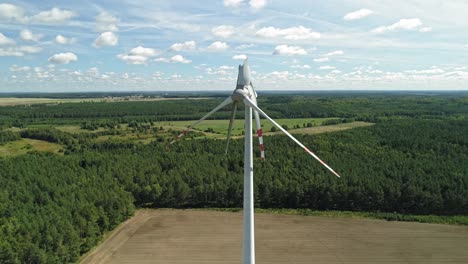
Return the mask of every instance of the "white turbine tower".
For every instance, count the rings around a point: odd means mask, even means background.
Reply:
[[[230,120],[227,138],[226,153],[227,153],[228,146],[235,116],[237,105],[242,102],[245,104],[245,129],[244,164],[244,169],[243,222],[243,250],[242,254],[243,264],[255,264],[254,224],[254,204],[253,181],[253,157],[252,134],[252,110],[255,117],[257,131],[261,153],[261,159],[264,160],[264,148],[263,144],[262,131],[259,114],[263,116],[271,122],[308,153],[334,174],[338,177],[341,177],[336,172],[311,151],[271,118],[257,106],[256,93],[251,82],[250,71],[247,59],[239,67],[237,85],[232,95],[206,115],[190,126],[172,141],[171,144],[187,134],[189,130],[222,108],[233,102],[232,112]]]

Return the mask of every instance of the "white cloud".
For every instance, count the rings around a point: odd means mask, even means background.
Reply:
[[[68,52],[66,53],[61,53],[55,54],[48,59],[49,62],[57,64],[67,64],[71,62],[76,61],[78,60],[77,56],[73,53]]]
[[[427,32],[431,32],[432,31],[432,27],[423,27],[419,29],[419,32],[423,32],[423,33]]]
[[[148,59],[149,58],[144,56],[138,55],[137,55],[119,54],[118,53],[117,57],[125,62],[129,64],[145,64]]]
[[[117,59],[118,58],[129,64],[143,64],[147,62],[149,58],[153,57],[159,54],[159,53],[160,52],[155,49],[142,47],[141,45],[130,50],[131,51],[127,54],[121,54],[117,55]]]
[[[402,31],[413,31],[418,30],[421,32],[428,32],[432,30],[432,28],[430,27],[423,27],[423,25],[422,21],[418,18],[413,18],[409,19],[401,19],[397,22],[391,25],[387,26],[382,26],[374,29],[372,32],[377,33],[393,32]]]
[[[322,58],[316,58],[312,60],[315,62],[320,62],[318,63],[324,62],[328,62],[329,60],[329,58],[328,57],[324,57]]]
[[[438,74],[446,72],[442,69],[438,68],[431,68],[433,69],[421,70],[409,70],[405,71],[405,73],[416,74]]]
[[[194,41],[188,41],[181,43],[177,43],[173,44],[170,48],[170,50],[175,51],[192,50],[196,49],[196,42]]]
[[[341,50],[337,50],[335,51],[334,51],[327,53],[321,56],[331,56],[342,55],[345,53]]]
[[[314,39],[318,39],[322,36],[320,33],[312,31],[311,29],[301,26],[296,27],[292,27],[283,29],[272,27],[266,27],[262,28],[256,32],[257,36],[268,38],[275,38],[279,37],[290,40],[297,40]]]
[[[242,4],[244,0],[225,0],[223,1],[224,5],[224,6],[229,7],[238,7]]]
[[[266,0],[250,0],[249,3],[250,6],[254,9],[259,9],[263,8],[267,5],[268,1]]]
[[[155,49],[151,48],[147,48],[140,46],[139,46],[130,50],[129,54],[131,55],[135,55],[147,57],[152,57],[157,55],[160,53]]]
[[[20,38],[25,41],[35,41],[35,42],[39,41],[42,37],[42,35],[40,34],[33,34],[30,30],[26,29],[22,29],[20,33]]]
[[[62,35],[57,35],[55,38],[55,42],[59,44],[65,45],[66,44],[72,44],[76,42],[76,38],[68,38]]]
[[[101,32],[106,32],[110,31],[111,32],[115,32],[119,30],[117,24],[118,22],[119,24],[119,19],[109,13],[105,11],[103,11],[97,16],[96,17],[96,31]]]
[[[311,68],[310,65],[304,64],[306,65],[293,65],[289,66],[292,68],[301,69],[309,69]]]
[[[276,46],[274,51],[273,54],[274,55],[305,55],[308,53],[303,48],[296,46],[279,45],[277,46]]]
[[[118,43],[118,36],[112,32],[108,31],[109,32],[105,32],[101,33],[99,37],[95,40],[93,45],[96,47],[107,46],[116,46]]]
[[[213,28],[211,32],[212,32],[212,34],[218,37],[225,38],[227,38],[231,36],[235,33],[235,29],[233,26],[227,25],[220,25],[220,26]]]
[[[255,46],[255,44],[242,44],[238,46],[234,49],[236,49],[239,50],[251,48]]]
[[[338,70],[337,70],[333,70],[329,73],[334,74],[338,74],[342,72]]]
[[[217,42],[214,42],[206,48],[208,49],[206,50],[213,51],[223,51],[228,49],[229,47],[229,45],[225,42],[215,41]]]
[[[237,60],[243,60],[247,59],[247,55],[243,54],[238,54],[240,55],[234,55],[232,58],[232,59]]]
[[[15,41],[12,39],[5,36],[4,34],[0,33],[0,46],[9,45],[15,45]]]
[[[43,50],[42,49],[42,48],[35,46],[20,46],[16,48],[18,49],[17,50],[21,52],[28,53],[28,54],[37,53]]]
[[[9,69],[11,72],[27,72],[31,70],[31,67],[27,66],[23,66],[21,67],[16,65],[12,65]]]
[[[287,71],[276,71],[266,74],[266,77],[272,77],[280,79],[285,79],[291,74]]]
[[[0,56],[14,56],[19,57],[24,56],[28,54],[38,53],[38,52],[42,51],[42,48],[33,46],[13,46],[15,47],[0,48]]]
[[[50,10],[41,12],[31,17],[31,21],[36,23],[51,24],[61,24],[71,19],[72,18],[77,16],[77,14],[71,11],[57,8],[56,9],[55,7]]]
[[[27,21],[27,17],[25,17],[24,13],[24,9],[15,5],[7,3],[0,3],[0,20],[9,21],[16,21],[21,23],[25,23]]]
[[[176,55],[170,58],[158,58],[154,60],[157,62],[174,63],[180,63],[187,64],[192,62],[192,61],[187,59],[181,55]]]
[[[368,16],[374,13],[372,10],[366,9],[361,9],[347,14],[342,18],[345,20],[355,20],[363,18]]]
[[[331,66],[322,66],[318,68],[321,70],[332,70],[337,69],[335,67]]]

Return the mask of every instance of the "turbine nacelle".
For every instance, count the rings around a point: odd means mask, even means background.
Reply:
[[[243,98],[248,98],[252,99],[254,95],[256,98],[256,94],[253,88],[252,81],[251,83],[250,69],[248,63],[248,59],[244,59],[243,65],[239,65],[238,68],[238,73],[237,84],[232,96],[233,101],[237,102],[241,102],[245,99]]]

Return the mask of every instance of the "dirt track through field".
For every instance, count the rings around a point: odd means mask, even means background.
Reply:
[[[255,214],[256,240],[256,263],[263,263],[415,263],[468,263],[468,227],[404,222],[389,222],[381,220],[264,214]],[[107,263],[142,263],[183,264],[188,263],[210,264],[219,263],[241,263],[242,213],[189,210],[146,210],[139,210],[133,218],[123,224],[104,242],[81,261],[82,264]]]

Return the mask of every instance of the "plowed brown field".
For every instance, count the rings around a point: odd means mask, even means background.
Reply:
[[[468,227],[404,222],[389,222],[381,220],[264,214],[255,214],[256,245],[256,263],[263,263],[392,263],[468,263]],[[164,264],[181,263],[221,263],[241,263],[242,213],[190,210],[146,210],[137,211],[135,216],[116,229],[99,247],[82,259],[81,264],[100,263],[160,263]]]

